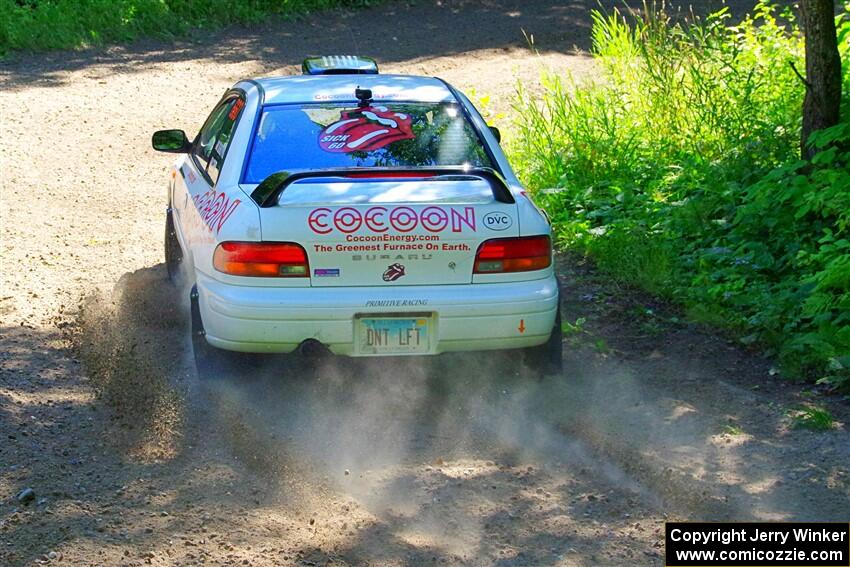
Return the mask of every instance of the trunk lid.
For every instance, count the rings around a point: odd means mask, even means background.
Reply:
[[[474,260],[479,245],[486,239],[519,236],[519,227],[516,204],[497,201],[487,180],[466,177],[462,179],[303,179],[288,185],[275,206],[260,208],[262,240],[296,242],[303,246],[309,258],[311,285],[315,287],[358,286],[396,286],[471,283]]]

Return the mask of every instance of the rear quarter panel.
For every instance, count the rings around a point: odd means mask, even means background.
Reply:
[[[260,240],[260,226],[258,208],[241,190],[238,186],[229,186],[218,185],[212,188],[198,171],[191,158],[185,157],[179,165],[175,183],[172,208],[184,250],[188,254],[195,269],[210,276],[214,275],[212,260],[213,253],[218,243],[230,240],[255,241]]]
[[[184,251],[196,270],[214,277],[218,274],[213,268],[212,255],[218,243],[230,240],[257,241],[261,238],[258,206],[241,189],[238,182],[260,104],[259,92],[251,83],[239,83],[234,88],[243,91],[246,103],[235,130],[217,181],[212,187],[190,155],[181,156],[175,164],[175,181],[171,199],[171,205],[179,238]]]

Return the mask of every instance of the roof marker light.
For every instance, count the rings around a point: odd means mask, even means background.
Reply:
[[[335,55],[331,56],[311,57],[305,59],[302,64],[302,73],[306,75],[360,74],[378,74],[378,67],[376,61],[372,58],[348,55]]]

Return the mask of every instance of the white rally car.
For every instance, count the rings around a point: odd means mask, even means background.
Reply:
[[[230,350],[245,353],[284,353],[316,347],[347,356],[433,355],[453,351],[514,350],[539,375],[560,374],[562,359],[559,295],[548,220],[526,195],[500,148],[498,130],[488,126],[466,96],[438,78],[379,74],[372,59],[345,56],[306,59],[302,75],[240,81],[224,95],[192,142],[182,130],[161,130],[152,135],[154,149],[181,154],[170,173],[166,227],[166,263],[171,277],[183,272],[191,279],[192,335],[199,375],[214,373]]]

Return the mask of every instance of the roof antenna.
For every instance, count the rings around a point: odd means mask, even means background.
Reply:
[[[355,90],[355,97],[359,100],[358,107],[367,107],[371,105],[372,99],[372,93],[371,89],[361,89],[358,85]]]

